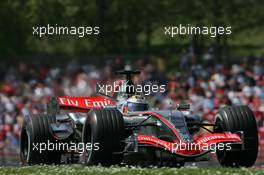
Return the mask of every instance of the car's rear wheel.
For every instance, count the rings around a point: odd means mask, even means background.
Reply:
[[[56,164],[60,163],[61,157],[61,153],[57,151],[44,149],[44,146],[45,147],[47,148],[47,144],[48,142],[53,143],[55,140],[52,136],[49,129],[49,123],[51,119],[48,115],[43,114],[40,114],[36,115],[31,115],[27,116],[27,120],[24,120],[21,128],[20,141],[20,156],[22,164],[26,165],[43,164]],[[43,149],[43,150],[40,151],[40,149]]]
[[[256,123],[253,112],[251,111],[249,107],[245,106],[233,106],[231,107],[225,107],[221,108],[216,116],[215,124],[216,124],[215,128],[215,132],[220,132],[229,131],[233,133],[240,131],[244,132],[243,133],[244,139],[244,147],[236,145],[233,145],[231,150],[225,150],[223,151],[217,150],[217,156],[219,163],[223,166],[229,166],[234,167],[243,166],[248,167],[252,166],[255,162],[257,157],[258,151],[258,133]]]
[[[105,166],[117,164],[121,163],[123,157],[124,145],[125,147],[124,140],[124,122],[122,114],[116,109],[92,109],[88,114],[83,130],[82,140],[85,145],[90,144],[94,147],[93,148],[85,151],[84,156],[84,160],[87,165],[96,165],[100,164]]]

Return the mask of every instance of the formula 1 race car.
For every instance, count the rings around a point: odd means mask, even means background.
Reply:
[[[88,165],[99,165],[108,166],[118,164],[126,164],[168,166],[173,166],[178,167],[183,166],[185,162],[192,161],[201,161],[209,152],[215,152],[219,163],[223,166],[243,166],[247,167],[251,166],[255,163],[258,152],[258,135],[256,123],[253,113],[248,106],[228,106],[220,108],[215,117],[215,123],[207,123],[202,121],[201,117],[191,111],[189,104],[178,104],[177,109],[161,110],[157,110],[151,109],[144,96],[134,91],[131,75],[141,73],[138,71],[130,71],[126,70],[117,72],[126,76],[126,80],[120,80],[115,88],[122,89],[109,95],[100,93],[100,95],[95,97],[70,97],[66,96],[56,97],[52,97],[47,105],[47,113],[43,114],[34,114],[25,116],[21,130],[20,149],[21,163],[29,165],[40,164],[79,163],[84,163]],[[193,136],[202,128],[209,132],[197,138]]]

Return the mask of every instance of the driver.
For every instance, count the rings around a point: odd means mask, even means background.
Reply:
[[[124,113],[138,111],[144,111],[148,110],[148,105],[145,100],[145,98],[139,95],[134,95],[128,98],[126,103],[123,108],[123,111]]]

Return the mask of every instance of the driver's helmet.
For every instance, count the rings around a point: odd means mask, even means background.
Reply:
[[[148,104],[146,102],[144,97],[139,95],[134,95],[130,97],[127,100],[127,109],[129,112],[138,111],[143,111],[148,110]]]

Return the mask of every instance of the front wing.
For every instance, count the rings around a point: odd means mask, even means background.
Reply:
[[[162,140],[157,138],[153,136],[143,135],[139,135],[137,136],[137,140],[139,145],[147,145],[163,149],[177,155],[184,157],[191,157],[200,156],[206,153],[212,152],[211,148],[215,148],[216,145],[220,143],[237,143],[242,144],[242,140],[239,134],[225,133],[214,133],[212,134],[207,134],[197,139],[193,142],[189,143],[185,142],[175,142],[175,143]]]

